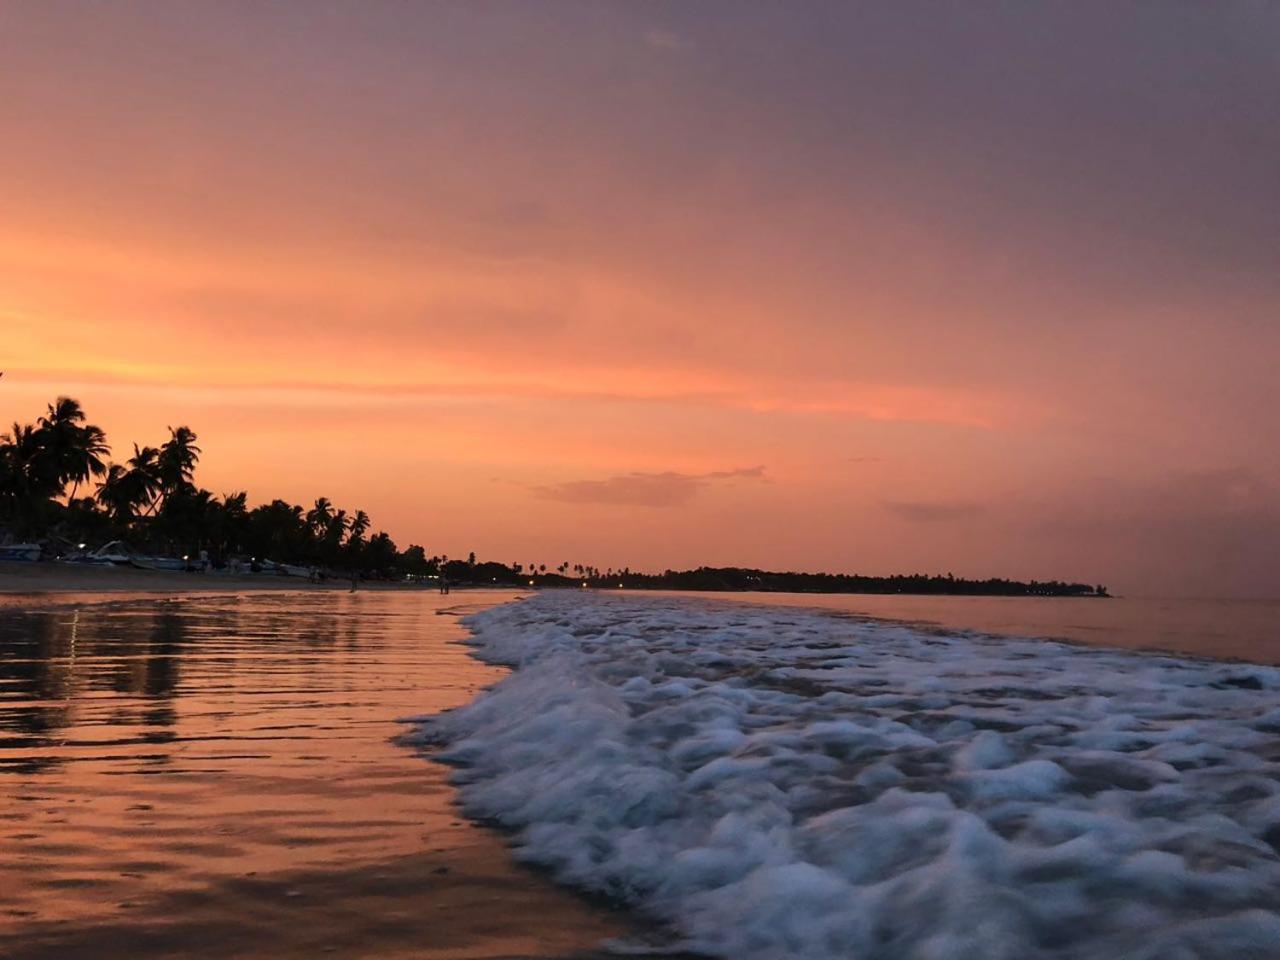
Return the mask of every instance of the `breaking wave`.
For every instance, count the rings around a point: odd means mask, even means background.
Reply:
[[[468,620],[479,657],[516,668],[514,673],[465,708],[419,721],[419,740],[445,746],[438,757],[455,765],[465,811],[509,827],[520,858],[547,867],[564,883],[625,900],[669,925],[683,949],[742,960],[791,957],[872,960],[1233,960],[1280,957],[1280,669],[1083,647],[1050,641],[935,634],[901,625],[791,610],[689,600],[546,594],[479,613]]]

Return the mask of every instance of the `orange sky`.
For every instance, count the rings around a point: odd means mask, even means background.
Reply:
[[[123,453],[131,441],[158,443],[167,424],[191,424],[205,451],[199,481],[212,489],[365,509],[399,541],[454,555],[655,568],[713,563],[885,573],[910,569],[1108,581],[1121,591],[1280,594],[1276,360],[1280,360],[1279,60],[1280,16],[1274,9],[1129,5],[940,9],[937,5],[371,4],[0,3],[0,418],[32,419],[56,393],[76,395]]]

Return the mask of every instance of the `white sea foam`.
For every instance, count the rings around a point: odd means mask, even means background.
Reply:
[[[421,721],[421,740],[446,745],[441,758],[456,765],[465,810],[511,828],[520,857],[548,867],[561,881],[627,900],[668,923],[688,949],[741,960],[790,957],[871,960],[1205,960],[1280,957],[1280,669],[1085,648],[1043,641],[936,635],[902,626],[785,609],[652,598],[547,594],[480,613],[469,620],[480,657],[517,668],[511,676],[461,710]]]

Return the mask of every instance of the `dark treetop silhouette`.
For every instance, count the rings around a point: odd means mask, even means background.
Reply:
[[[546,564],[478,562],[473,552],[465,561],[427,555],[424,548],[413,544],[401,552],[385,532],[369,533],[372,521],[362,509],[350,514],[320,496],[309,509],[278,499],[250,508],[244,490],[218,497],[194,483],[201,450],[189,426],[169,427],[169,438],[158,447],[132,445],[133,455],[122,464],[108,461],[110,451],[104,431],[88,422],[78,401],[60,396],[34,424],[17,424],[0,438],[0,540],[39,541],[49,557],[67,554],[82,544],[123,540],[137,548],[172,556],[206,555],[214,568],[242,558],[273,561],[389,579],[442,575],[455,583],[682,590],[948,594],[1026,596],[1107,596],[1105,587],[1056,581],[969,580],[947,576],[912,574],[882,577],[710,567],[650,574],[563,562],[549,571]],[[93,495],[79,495],[93,481]]]

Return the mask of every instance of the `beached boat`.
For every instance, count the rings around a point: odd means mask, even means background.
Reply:
[[[103,566],[128,565],[133,561],[133,551],[122,541],[116,540],[107,543],[96,550],[80,554],[67,558],[67,562]]]
[[[183,558],[138,554],[123,541],[115,540],[107,543],[93,551],[80,553],[66,558],[66,562],[81,564],[104,566],[130,566],[141,569],[160,571],[185,571],[191,567],[187,558]]]
[[[312,567],[289,564],[271,561],[266,561],[264,565],[266,569],[274,572],[282,576],[290,576],[311,579],[314,572]]]
[[[0,561],[18,561],[29,562],[39,560],[42,548],[39,543],[15,543],[11,544],[0,544]]]
[[[164,571],[186,571],[189,567],[189,562],[184,558],[178,558],[159,556],[135,556],[130,558],[131,565],[142,569]]]

